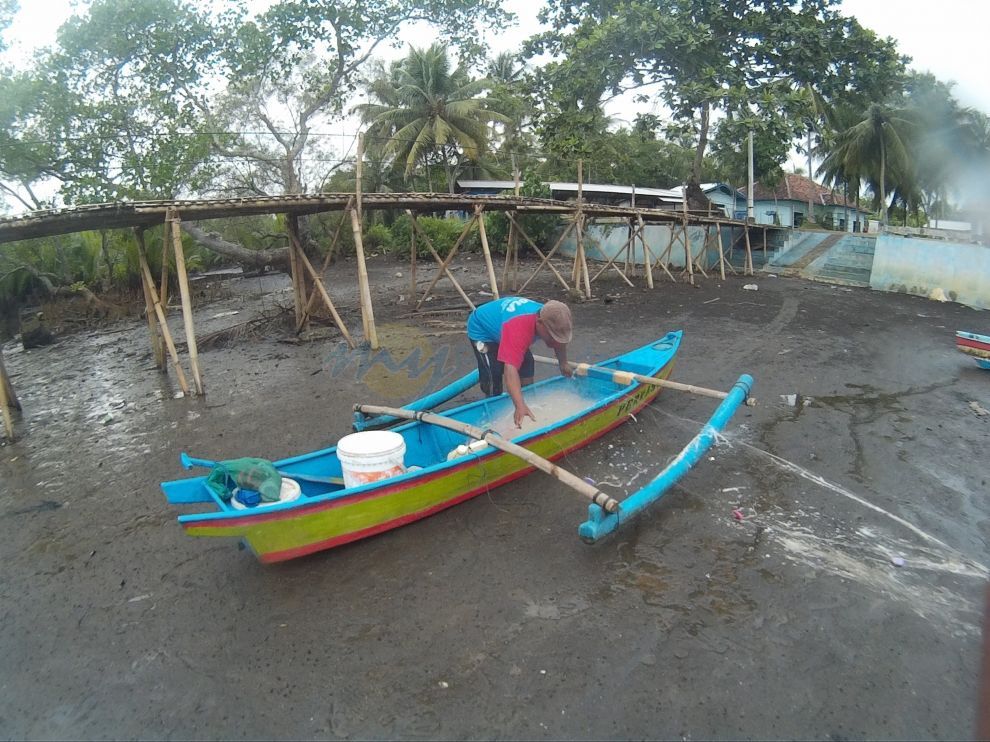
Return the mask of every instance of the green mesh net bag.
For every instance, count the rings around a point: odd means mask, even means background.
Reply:
[[[218,462],[207,478],[205,483],[208,489],[225,501],[229,500],[237,488],[257,492],[264,502],[274,502],[280,500],[281,476],[270,461],[258,458],[246,457]]]

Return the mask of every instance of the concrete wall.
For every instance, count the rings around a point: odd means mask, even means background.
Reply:
[[[628,226],[622,222],[614,224],[587,224],[583,241],[587,258],[596,261],[604,261],[611,257],[621,265],[625,260],[622,250],[629,236]],[[655,261],[667,250],[671,236],[671,227],[664,225],[651,225],[647,224],[644,232],[646,241]],[[683,242],[680,238],[682,227],[674,227],[677,234],[668,261],[675,267],[685,267],[685,252]],[[705,237],[703,227],[688,227],[688,243],[693,256],[698,256],[704,247]],[[740,242],[737,249],[745,250],[745,244],[741,236],[743,230],[722,226],[723,247],[727,258],[733,231]],[[572,231],[557,252],[572,257],[576,250],[576,240]],[[639,265],[644,265],[642,244],[638,238],[634,243],[635,252],[629,261]],[[708,265],[718,264],[717,246],[709,246]],[[752,249],[757,251],[757,240],[762,251],[762,237],[752,233],[751,238],[754,242]]]
[[[990,309],[990,247],[936,240],[879,234],[876,241],[870,285],[875,290],[905,293],[927,297],[942,291],[946,299],[977,308]]]

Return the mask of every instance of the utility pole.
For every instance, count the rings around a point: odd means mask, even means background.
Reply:
[[[754,135],[751,129],[748,138],[748,177],[747,200],[747,223],[755,223],[754,204]]]
[[[811,182],[814,186],[812,155],[812,128],[809,123],[808,130],[807,152],[808,158],[808,176]],[[808,211],[808,215],[807,219],[809,223],[815,223],[814,208],[814,188],[809,192]]]

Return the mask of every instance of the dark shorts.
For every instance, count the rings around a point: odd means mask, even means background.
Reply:
[[[497,359],[499,347],[498,343],[484,343],[484,352],[478,349],[477,342],[469,339],[470,343],[478,364],[480,386],[483,392],[490,397],[499,395],[503,393],[503,374],[504,364]],[[535,362],[531,352],[527,349],[519,374],[521,379],[532,379],[535,372]]]

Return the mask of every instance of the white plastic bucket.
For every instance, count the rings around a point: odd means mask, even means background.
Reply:
[[[337,455],[341,463],[345,487],[355,487],[405,473],[404,458],[406,448],[403,436],[391,431],[362,431],[345,436],[337,444]]]

